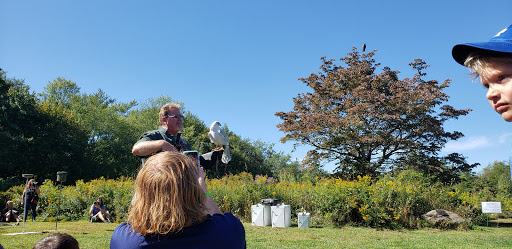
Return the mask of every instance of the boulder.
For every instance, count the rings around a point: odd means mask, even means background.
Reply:
[[[434,223],[441,222],[447,222],[453,224],[458,224],[464,222],[465,220],[457,214],[453,212],[445,210],[439,209],[435,209],[437,210],[432,210],[421,216],[425,219],[429,221]]]

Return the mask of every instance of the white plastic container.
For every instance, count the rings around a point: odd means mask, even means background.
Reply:
[[[280,204],[279,205],[271,207],[272,215],[272,227],[290,227],[291,225],[291,212],[290,205]]]
[[[271,224],[271,206],[259,204],[255,205],[251,205],[252,214],[252,225],[255,226],[270,226]]]
[[[301,228],[309,228],[309,225],[310,213],[304,213],[300,212],[299,214],[298,212],[298,227]]]

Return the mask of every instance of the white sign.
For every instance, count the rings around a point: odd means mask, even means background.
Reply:
[[[482,208],[482,213],[502,213],[501,208],[501,202],[481,202]]]

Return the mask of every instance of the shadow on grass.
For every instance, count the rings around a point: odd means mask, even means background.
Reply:
[[[490,227],[499,227],[508,228],[512,227],[512,219],[500,219],[496,220],[489,220],[488,225]]]

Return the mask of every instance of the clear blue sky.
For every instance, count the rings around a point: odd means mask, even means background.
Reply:
[[[461,109],[470,108],[474,110],[469,115],[446,124],[446,129],[462,131],[466,137],[447,145],[443,153],[459,152],[465,155],[470,163],[480,162],[484,166],[495,160],[508,160],[512,139],[510,125],[491,109],[485,98],[485,90],[476,82],[471,82],[467,69],[455,63],[451,57],[451,48],[458,43],[489,40],[494,34],[511,24],[512,0],[494,1],[297,1],[98,1],[2,1],[0,20],[0,67],[7,72],[7,76],[25,80],[34,92],[40,93],[49,81],[61,76],[76,82],[85,93],[94,93],[100,88],[120,102],[136,101],[143,102],[148,98],[168,96],[185,103],[185,108],[198,116],[208,125],[215,120],[228,124],[229,128],[242,137],[276,144],[275,148],[301,160],[308,149],[303,146],[291,154],[292,143],[280,144],[279,139],[284,135],[275,127],[280,121],[273,113],[292,110],[292,98],[308,89],[297,79],[318,72],[321,57],[336,58],[344,57],[354,46],[360,48],[363,43],[367,43],[367,51],[377,49],[376,59],[383,65],[402,72],[401,78],[411,75],[412,71],[407,64],[420,57],[431,65],[427,79],[453,79],[452,85],[447,91],[450,97],[449,104]],[[326,170],[332,170],[332,165],[327,165]]]

